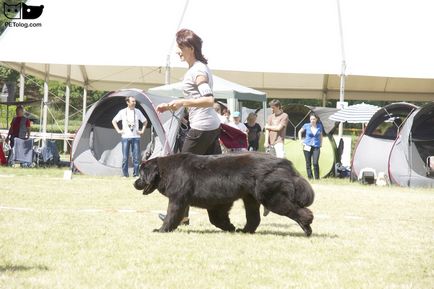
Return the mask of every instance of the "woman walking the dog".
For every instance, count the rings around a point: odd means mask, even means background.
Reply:
[[[207,66],[208,60],[202,55],[202,39],[192,31],[187,29],[181,29],[176,33],[177,49],[177,53],[181,60],[187,63],[189,68],[184,77],[183,82],[183,89],[185,97],[171,101],[170,103],[163,103],[157,106],[157,111],[161,113],[167,111],[175,111],[182,107],[188,110],[190,126],[191,128],[187,134],[181,151],[201,155],[221,154],[221,150],[219,142],[220,126],[220,120],[217,114],[213,108],[214,102],[214,98],[212,89],[213,85],[212,72]],[[181,224],[189,224],[188,214],[189,208],[187,207]],[[164,220],[165,216],[161,214],[160,218]]]

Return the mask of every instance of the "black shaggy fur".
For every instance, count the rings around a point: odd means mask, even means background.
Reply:
[[[230,223],[229,212],[235,200],[242,199],[245,206],[247,221],[244,228],[238,231],[254,233],[260,223],[260,204],[274,213],[291,218],[299,224],[307,236],[311,236],[312,230],[310,226],[313,220],[313,214],[307,207],[313,203],[314,197],[314,191],[308,182],[295,171],[290,161],[274,157],[268,154],[254,153],[204,156],[185,153],[156,158],[143,163],[140,168],[140,177],[134,183],[135,189],[142,190],[144,195],[151,194],[156,188],[162,194],[169,198],[169,203],[166,217],[158,232],[169,232],[175,230],[182,220],[184,211],[188,205],[207,209],[210,222],[217,227],[225,231],[235,231],[234,225]]]

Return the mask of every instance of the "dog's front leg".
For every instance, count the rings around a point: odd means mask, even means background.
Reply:
[[[169,200],[169,202],[166,216],[165,217],[162,226],[158,229],[157,229],[153,231],[160,232],[170,232],[176,229],[179,225],[182,219],[187,205],[185,204],[180,204],[179,200]]]

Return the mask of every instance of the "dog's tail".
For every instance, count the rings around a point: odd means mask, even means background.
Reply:
[[[295,189],[296,203],[302,208],[310,206],[313,203],[315,194],[313,189],[308,181],[302,177],[295,177]]]

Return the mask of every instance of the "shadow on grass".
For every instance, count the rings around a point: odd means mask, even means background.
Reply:
[[[34,270],[43,271],[47,271],[50,269],[46,266],[40,265],[33,266],[17,265],[8,264],[4,265],[0,265],[0,271],[1,273],[10,272],[18,272]]]
[[[262,231],[258,231],[254,234],[263,235],[268,235],[285,236],[294,237],[313,238],[331,238],[329,239],[339,238],[339,236],[335,234],[316,234],[314,231],[310,237],[305,237],[307,236],[303,233],[305,232],[288,232],[278,231],[264,230]]]
[[[314,231],[310,237],[306,237],[304,233],[305,232],[287,232],[281,231],[265,230],[261,230],[257,231],[253,234],[237,232],[227,232],[219,230],[212,230],[208,229],[204,230],[184,229],[185,230],[181,230],[177,231],[180,233],[193,234],[232,234],[255,235],[266,235],[285,236],[292,237],[315,238],[328,238],[330,239],[339,238],[339,236],[335,234],[316,234]]]
[[[297,226],[299,225],[294,222],[293,224],[291,223],[284,224],[282,223],[265,223],[265,222],[260,224],[260,227],[271,227],[282,228],[287,229],[293,226]]]

